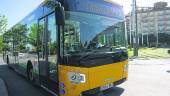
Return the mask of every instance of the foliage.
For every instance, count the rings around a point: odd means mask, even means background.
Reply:
[[[41,42],[42,42],[41,37],[42,33],[43,35],[42,31],[43,33],[43,28],[44,26],[43,25],[39,25],[36,23],[35,23],[31,25],[30,29],[30,33],[28,35],[28,40],[29,38],[28,43],[33,47],[34,51],[39,50],[40,52],[41,48],[41,47],[40,43],[39,45],[36,43]]]
[[[33,24],[30,29],[29,40],[29,44],[30,44],[35,47],[37,45],[37,41],[36,43],[37,39],[38,35],[37,37],[38,33],[37,35],[38,29],[38,25],[37,24]]]
[[[7,18],[5,16],[1,15],[0,16],[0,34],[2,34],[6,31],[7,23]]]
[[[7,31],[7,32],[3,34],[4,40],[3,40],[5,44],[9,45],[5,47],[8,47],[6,49],[10,50],[14,48],[15,51],[24,50],[26,49],[25,45],[27,44],[27,25],[26,25],[19,24],[15,25],[12,29]],[[11,46],[14,44],[16,46]]]
[[[18,24],[15,26],[14,27],[12,30],[13,30],[13,34],[14,38],[13,36],[13,41],[16,46],[15,45],[16,50],[20,51],[18,50],[22,51],[20,50],[24,50],[27,48],[25,47],[27,43],[27,25]]]
[[[0,15],[0,52],[2,52],[4,46],[3,41],[3,35],[1,34],[5,33],[7,25],[7,18],[5,16],[1,15]]]
[[[4,44],[3,43],[3,35],[1,35],[0,38],[0,52],[2,52]]]

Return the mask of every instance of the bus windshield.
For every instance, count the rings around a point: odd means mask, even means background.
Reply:
[[[67,11],[66,14],[66,22],[65,26],[64,35],[65,40],[64,42],[65,48],[64,46],[65,54],[77,53],[82,52],[93,51],[97,52],[97,51],[101,52],[104,51],[106,52],[111,51],[115,51],[115,49],[122,49],[126,48],[125,36],[125,32],[124,21],[119,19],[112,18],[110,17],[93,14],[80,12]]]

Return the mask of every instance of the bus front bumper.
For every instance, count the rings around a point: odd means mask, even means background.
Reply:
[[[96,96],[95,94],[100,93],[101,92],[100,87],[89,90],[83,92],[83,91],[81,96]],[[123,79],[116,81],[113,83],[114,86],[116,86],[121,84],[127,80],[127,78],[123,78]],[[98,96],[98,95],[97,96]]]

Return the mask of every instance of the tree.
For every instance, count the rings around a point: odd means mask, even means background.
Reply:
[[[7,25],[7,19],[4,15],[0,15],[0,34],[1,34],[5,33]]]
[[[3,42],[2,40],[3,44],[2,44],[3,46],[4,44],[3,49],[7,51],[8,50],[9,52],[12,48],[12,45],[10,45],[14,42],[12,41],[13,39],[12,32],[13,31],[10,30],[6,31],[3,35]]]
[[[12,36],[13,39],[13,42],[15,46],[14,46],[16,51],[22,51],[26,50],[27,38],[28,40],[27,35],[28,28],[27,30],[27,25],[22,24],[19,24],[15,25],[12,29],[13,38]]]
[[[35,51],[39,50],[40,51],[42,46],[39,44],[37,43],[40,42],[38,43],[42,42],[42,38],[40,37],[42,37],[44,28],[43,29],[44,26],[40,24],[39,26],[37,23],[33,23],[30,28],[30,33],[28,35],[28,40],[29,38],[28,42],[33,48],[34,50],[31,51]]]
[[[1,34],[4,34],[6,30],[7,24],[7,19],[4,15],[0,15],[0,51],[1,53],[4,45],[3,42],[3,35]]]
[[[33,24],[31,27],[31,30],[29,31],[31,31],[29,35],[29,42],[31,45],[35,47],[37,44],[37,37],[38,33],[37,35],[38,27],[38,25],[37,24]]]
[[[3,35],[0,35],[0,52],[2,52],[3,48],[4,44],[3,46]]]

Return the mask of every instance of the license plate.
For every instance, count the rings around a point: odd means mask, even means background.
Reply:
[[[100,90],[103,91],[113,87],[113,84],[110,84],[100,87]]]

